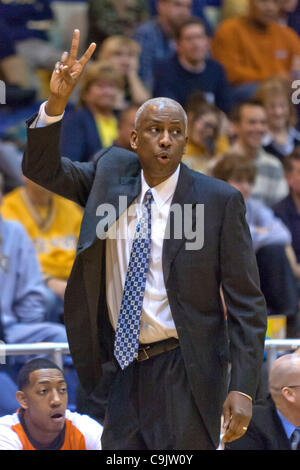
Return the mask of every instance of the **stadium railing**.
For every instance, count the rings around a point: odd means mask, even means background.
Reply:
[[[8,356],[37,355],[49,355],[54,362],[61,367],[63,366],[63,356],[66,354],[70,354],[68,343],[43,343],[21,344],[7,344],[3,342],[0,342],[0,364],[5,364],[6,358]],[[274,360],[278,357],[279,354],[300,349],[300,339],[267,339],[265,342],[265,356],[269,370]]]

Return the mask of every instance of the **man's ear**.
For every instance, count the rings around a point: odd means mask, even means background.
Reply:
[[[134,129],[131,134],[130,143],[133,150],[136,150],[137,148],[137,133]]]
[[[21,408],[25,409],[29,408],[28,407],[26,396],[24,392],[19,390],[16,393],[16,398]]]
[[[288,387],[283,387],[281,391],[282,394],[286,401],[288,401],[290,403],[294,403],[296,399],[294,390]]]

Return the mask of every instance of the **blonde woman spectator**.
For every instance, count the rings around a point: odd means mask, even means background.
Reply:
[[[123,76],[125,81],[125,91],[121,105],[124,109],[124,103],[128,102],[133,104],[140,105],[145,101],[150,98],[150,94],[138,75],[140,49],[141,51],[140,45],[134,40],[125,36],[119,35],[114,35],[104,40],[98,55],[98,60],[110,62],[116,67]]]
[[[283,161],[284,157],[292,153],[296,145],[300,145],[300,134],[295,128],[298,120],[297,111],[291,99],[291,89],[288,83],[284,79],[276,78],[264,82],[260,87],[257,93],[257,97],[263,104],[267,113],[268,131],[263,140],[263,146],[266,151],[274,155]]]
[[[75,161],[88,161],[102,148],[112,145],[118,135],[118,120],[117,111],[120,95],[124,90],[124,80],[123,76],[113,64],[105,62],[98,62],[91,65],[86,71],[81,81],[80,94],[79,99],[81,107],[69,113],[64,117],[62,126],[61,149],[63,155]]]

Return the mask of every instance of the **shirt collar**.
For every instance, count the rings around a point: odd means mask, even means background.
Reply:
[[[300,429],[299,427],[295,426],[288,421],[281,413],[277,408],[276,410],[278,415],[280,419],[288,439],[290,439],[295,429]]]
[[[154,187],[150,188],[144,177],[143,169],[141,175],[141,191],[139,201],[141,204],[144,199],[146,192],[151,189],[154,200],[158,208],[159,208],[171,198],[174,194],[177,184],[179,176],[180,170],[180,163],[177,168],[173,174],[167,179],[161,183]]]

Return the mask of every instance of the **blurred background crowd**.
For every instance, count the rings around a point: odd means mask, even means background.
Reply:
[[[0,88],[0,339],[11,344],[67,341],[63,320],[64,292],[74,259],[83,209],[45,190],[23,177],[21,167],[22,154],[26,143],[26,121],[47,98],[52,70],[64,51],[69,49],[74,28],[81,29],[81,54],[92,40],[97,43],[97,49],[79,85],[72,95],[63,119],[61,142],[61,153],[74,161],[86,162],[95,159],[101,148],[114,145],[129,149],[136,110],[149,97],[168,96],[182,104],[188,115],[188,144],[182,161],[192,169],[223,180],[236,187],[244,195],[247,218],[257,259],[262,289],[266,299],[270,321],[268,335],[276,334],[276,319],[284,323],[279,333],[289,338],[299,338],[300,252],[300,1],[293,0],[0,0],[0,79],[5,86]],[[14,378],[24,358],[11,359],[0,370],[0,415],[14,410]],[[77,384],[71,361],[66,357],[66,378],[74,392],[73,404],[76,408]]]

